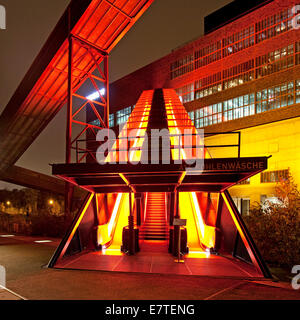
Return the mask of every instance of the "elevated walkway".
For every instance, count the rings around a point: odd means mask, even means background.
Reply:
[[[73,65],[75,69],[72,86],[78,89],[91,75],[95,69],[94,59],[99,63],[103,60],[103,56],[108,56],[112,50],[153,2],[153,0],[117,0],[113,1],[91,0],[71,0],[69,5],[18,87],[0,117],[0,172],[3,172],[17,161],[42,131],[57,114],[66,103],[68,94],[68,62],[69,36],[71,35],[83,44],[89,46],[89,51],[96,50],[99,54],[95,55],[87,53],[82,47],[75,46],[73,52]]]

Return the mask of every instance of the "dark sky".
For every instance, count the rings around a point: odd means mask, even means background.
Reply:
[[[111,82],[167,54],[173,49],[203,34],[203,18],[208,14],[231,2],[231,0],[155,0],[153,4],[121,41],[112,52],[110,62],[110,70]],[[7,16],[7,30],[0,30],[0,113],[4,109],[20,82],[70,1],[68,0],[0,0],[0,4],[6,6]],[[17,165],[48,174],[50,174],[50,163],[64,162],[65,110],[62,110],[18,161]],[[0,189],[6,184],[0,182]]]

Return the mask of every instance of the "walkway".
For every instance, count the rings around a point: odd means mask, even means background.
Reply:
[[[128,256],[123,254],[118,250],[107,250],[104,255],[102,252],[92,252],[80,255],[76,255],[56,265],[56,268],[69,269],[95,270],[100,271],[134,272],[143,273],[152,273],[172,275],[188,275],[222,277],[227,277],[243,279],[253,278],[260,278],[255,269],[251,266],[242,262],[228,258],[208,254],[204,252],[192,252],[184,258],[184,262],[180,263],[168,252],[167,242],[163,241],[145,241],[140,243],[141,251],[134,256]]]
[[[63,300],[67,299],[96,300],[142,300],[146,299],[173,300],[233,300],[271,300],[275,299],[284,300],[291,299],[300,300],[300,291],[292,290],[289,283],[276,283],[268,281],[257,281],[241,280],[236,278],[210,277],[186,275],[143,273],[110,272],[104,271],[84,271],[61,269],[47,269],[43,267],[49,260],[59,242],[59,239],[50,239],[43,237],[24,237],[16,236],[4,238],[0,236],[0,264],[6,268],[7,274],[7,288],[30,300]],[[39,242],[44,240],[51,240],[54,242]]]

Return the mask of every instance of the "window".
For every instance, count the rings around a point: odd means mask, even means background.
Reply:
[[[254,45],[254,38],[255,40],[254,33],[254,26],[251,26],[241,31],[231,35],[226,38],[224,38],[222,42],[223,44],[223,57],[225,57],[240,51],[244,49]]]
[[[113,113],[109,115],[109,127],[114,127],[115,126],[114,123],[114,114]]]
[[[180,99],[182,103],[186,103],[194,100],[194,83],[191,83],[183,87],[176,89],[176,92]]]
[[[254,101],[255,97],[254,94],[247,94],[249,95],[240,96],[233,99],[228,100],[223,103],[224,115],[224,121],[228,121],[237,119],[249,116],[255,114],[255,106]]]
[[[204,78],[195,82],[195,99],[197,99],[202,98],[215,93],[222,91],[222,87],[221,76],[222,76],[221,71],[217,73],[212,75]]]
[[[254,59],[251,59],[251,60],[228,69],[223,70],[224,88],[225,90],[231,88],[238,86],[250,81],[254,80]]]
[[[192,112],[188,112],[188,114],[192,122],[194,123],[195,118],[195,114],[194,111],[190,111]]]
[[[296,80],[295,83],[295,103],[300,103],[300,80]]]
[[[269,171],[261,173],[261,183],[271,183],[278,182],[282,180],[284,180],[288,178],[288,170],[279,170],[275,171]]]
[[[128,119],[131,113],[132,109],[131,105],[130,107],[125,108],[116,112],[116,124],[119,125],[125,123]]]
[[[171,64],[171,79],[174,79],[182,75],[192,71],[194,70],[194,54],[190,54],[181,59],[176,61]]]
[[[250,207],[250,199],[248,199],[242,198],[241,201],[241,214],[242,216],[249,215]]]
[[[238,183],[238,185],[249,185],[250,183],[250,178],[249,178],[247,179],[246,179]]]
[[[222,54],[221,47],[222,43],[221,40],[210,45],[195,51],[195,69],[197,69],[209,64],[222,58]]]
[[[288,82],[278,86],[265,89],[256,93],[256,113],[261,113],[270,110],[283,107],[294,104],[294,82]]]
[[[292,9],[286,9],[274,15],[268,17],[261,21],[257,23],[256,24],[256,42],[258,43],[271,38],[277,35],[288,31],[292,29],[292,20],[293,14]]]
[[[194,123],[196,128],[200,128],[219,123],[223,122],[222,121],[222,103],[218,103],[210,106],[204,107],[200,109],[195,111],[195,119]]]
[[[254,25],[250,25],[246,28],[217,41],[207,46],[201,48],[197,48],[194,52],[174,62],[170,66],[170,70],[171,80],[176,78],[182,75],[202,67],[250,47],[265,40],[293,29],[293,20],[294,16],[292,8],[281,11],[258,22]],[[273,52],[270,56],[266,57],[261,57],[262,61],[266,61],[270,58],[276,61],[283,60],[273,65],[271,70],[270,66],[263,66],[259,61],[259,65],[263,67],[256,71],[259,75],[270,72],[276,72],[285,68],[289,68],[294,62],[291,56],[291,52],[292,48],[283,48],[281,52],[277,51]],[[300,46],[299,42],[296,50],[299,54],[296,55],[296,64],[300,63]]]
[[[99,119],[95,119],[95,120],[89,122],[90,124],[95,126],[102,127],[102,126]],[[114,114],[110,114],[109,117],[109,127],[114,127]]]
[[[295,103],[300,103],[300,80],[296,80],[295,83],[293,82],[284,83],[274,87],[264,89],[260,91],[231,99],[209,106],[202,107],[194,112],[194,123],[197,129],[210,125],[222,122],[229,121],[246,117],[271,110],[277,108],[279,108],[291,105]],[[255,100],[255,95],[256,97],[256,103]]]
[[[262,56],[256,58],[256,67],[257,65],[256,74],[256,78],[260,78],[285,69],[290,68],[294,66],[294,45],[292,44],[287,47],[282,48],[274,51]]]
[[[233,197],[232,199],[234,202],[238,210],[241,215],[249,215],[250,205],[250,199],[246,198],[241,198]]]
[[[295,45],[295,64],[298,65],[300,64],[300,42],[296,42]]]

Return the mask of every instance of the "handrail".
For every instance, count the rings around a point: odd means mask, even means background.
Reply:
[[[210,154],[209,148],[237,148],[237,157],[240,158],[241,154],[241,131],[232,131],[228,132],[222,132],[204,133],[204,138],[216,135],[238,135],[238,142],[235,144],[231,144],[209,145],[205,144],[191,145],[185,145],[184,148],[186,150],[190,149],[205,148],[212,159],[211,152]],[[87,148],[79,147],[79,143],[83,143],[94,142],[100,146],[104,142],[93,139],[78,139],[76,142],[76,147],[72,147],[76,150],[76,157],[77,163],[81,162],[89,154],[96,162],[96,158],[95,156],[97,152],[94,148],[93,150]],[[115,140],[127,140],[127,147],[120,148],[119,144],[117,144],[117,148],[109,151],[112,152],[130,151],[133,152],[144,148],[140,146],[136,147],[131,146],[130,144],[132,140],[130,139],[133,138],[140,139],[148,137],[147,135],[130,136],[119,137]],[[170,150],[175,150],[180,149],[183,147],[179,144],[177,145],[170,145]],[[182,134],[169,134],[168,137],[172,138],[177,137],[182,137]],[[188,133],[183,136],[199,136],[199,133]],[[160,151],[159,147],[157,148],[153,148],[152,151]],[[83,155],[81,158],[78,156]]]
[[[114,238],[115,233],[118,220],[119,220],[120,210],[121,205],[122,207],[122,202],[124,201],[123,196],[123,194],[121,194],[121,198],[118,206],[117,211],[116,217],[115,217],[113,226],[111,234],[111,238],[108,242],[104,244],[104,245],[107,249],[111,244]],[[117,202],[117,197],[116,200]]]

